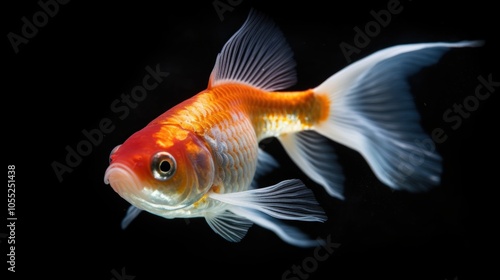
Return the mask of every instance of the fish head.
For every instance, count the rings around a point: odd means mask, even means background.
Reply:
[[[202,198],[210,189],[213,183],[215,170],[212,154],[202,138],[195,133],[175,125],[153,125],[148,126],[132,135],[122,144],[113,149],[110,156],[110,164],[105,173],[104,182],[110,185],[120,196],[136,207],[160,215],[169,211],[183,208],[191,205]]]

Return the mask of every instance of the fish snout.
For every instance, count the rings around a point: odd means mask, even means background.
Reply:
[[[141,185],[136,178],[135,174],[125,165],[116,163],[110,165],[105,172],[104,181],[106,184],[110,184],[114,191],[118,193],[122,197],[127,194],[136,193],[141,192]]]

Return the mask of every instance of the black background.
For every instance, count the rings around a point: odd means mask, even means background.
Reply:
[[[4,130],[3,136],[7,165],[16,164],[16,273],[8,273],[7,279],[28,274],[55,279],[117,279],[112,271],[133,276],[137,279],[193,279],[204,277],[223,279],[280,279],[293,266],[312,265],[315,249],[296,248],[283,242],[270,231],[253,226],[241,243],[229,243],[214,233],[203,219],[163,219],[144,212],[123,232],[119,224],[129,205],[102,181],[110,150],[164,111],[205,88],[217,54],[225,42],[241,25],[252,6],[270,15],[283,31],[294,52],[297,63],[298,82],[292,89],[311,88],[349,64],[338,46],[343,42],[354,45],[355,26],[362,28],[372,19],[369,11],[386,9],[388,1],[355,2],[283,1],[241,1],[220,19],[211,1],[177,1],[169,3],[138,1],[110,3],[73,1],[59,7],[59,12],[15,53],[7,35],[9,31],[21,35],[23,15],[29,19],[42,8],[34,1],[4,4],[4,82],[3,86]],[[485,273],[493,268],[484,252],[492,252],[495,220],[491,214],[498,211],[492,192],[499,182],[490,180],[496,177],[497,141],[493,134],[497,127],[498,88],[455,129],[443,119],[443,113],[474,93],[480,75],[499,81],[497,50],[498,26],[495,9],[485,1],[436,3],[421,1],[401,1],[402,10],[352,59],[357,60],[385,47],[405,43],[482,39],[487,42],[483,48],[450,50],[436,66],[425,69],[411,79],[412,89],[426,131],[442,127],[449,139],[435,146],[445,160],[441,186],[424,195],[391,191],[376,179],[366,163],[355,151],[336,145],[346,177],[346,199],[342,201],[330,197],[293,165],[276,141],[266,141],[263,147],[278,158],[282,167],[266,179],[271,184],[290,178],[300,178],[313,190],[330,218],[323,224],[296,223],[312,236],[327,237],[341,246],[307,273],[307,279],[485,279]],[[96,129],[103,118],[111,119],[115,128],[60,182],[51,166],[54,161],[65,164],[66,146],[75,147],[85,138],[81,131]],[[114,100],[142,83],[146,66],[157,66],[171,74],[122,120],[110,107]],[[2,271],[6,271],[7,239],[1,239]]]

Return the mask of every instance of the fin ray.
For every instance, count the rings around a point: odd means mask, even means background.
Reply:
[[[133,205],[130,205],[125,216],[122,220],[121,224],[121,228],[123,229],[127,228],[132,221],[143,211]]]
[[[327,94],[330,98],[331,104],[329,120],[316,126],[316,131],[329,138],[361,153],[379,179],[391,188],[407,190],[413,192],[424,191],[439,183],[442,170],[440,155],[436,151],[432,141],[420,125],[420,118],[413,100],[407,78],[421,69],[434,63],[450,48],[479,46],[483,42],[475,41],[465,41],[454,43],[428,43],[401,45],[384,49],[350,65],[332,76],[313,90],[318,94]],[[417,162],[414,158],[421,158]]]
[[[295,64],[292,51],[278,27],[266,16],[252,9],[247,19],[240,29],[228,40],[217,57],[214,67],[210,76],[209,88],[215,86],[229,82],[237,82],[251,85],[267,91],[274,91],[290,87],[296,83],[296,75]]]
[[[337,161],[337,157],[335,153],[334,149],[330,140],[314,131],[303,131],[296,133],[285,134],[278,137],[286,152],[300,169],[311,179],[324,187],[331,196],[343,199],[343,187],[344,177],[340,166]]]
[[[283,181],[275,185],[263,188],[244,191],[240,192],[219,194],[215,193],[208,194],[210,198],[232,205],[244,207],[256,210],[279,219],[295,220],[300,221],[317,221],[321,222],[327,220],[324,212],[315,199],[311,190],[305,187],[301,181],[297,179],[293,179]]]
[[[284,241],[292,245],[300,247],[312,247],[317,246],[322,244],[321,240],[312,239],[304,233],[298,229],[294,227],[288,225],[270,216],[260,212],[250,209],[243,207],[232,206],[228,209],[234,213],[250,220],[256,224],[273,232]]]
[[[209,213],[205,215],[205,219],[209,225],[214,231],[225,239],[231,242],[239,242],[246,234],[248,230],[252,225],[253,223],[249,220],[241,216],[235,214],[226,210],[221,214],[217,214]]]

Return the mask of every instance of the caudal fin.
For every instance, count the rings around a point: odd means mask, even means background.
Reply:
[[[441,160],[430,137],[422,129],[419,115],[414,104],[407,81],[408,77],[423,68],[437,62],[444,53],[451,48],[480,46],[483,42],[475,41],[464,41],[455,43],[428,43],[401,45],[384,49],[348,66],[331,77],[314,89],[315,94],[328,94],[331,102],[329,119],[316,127],[317,132],[333,140],[358,151],[367,161],[378,178],[393,189],[407,190],[411,192],[424,191],[439,183],[442,170]]]

